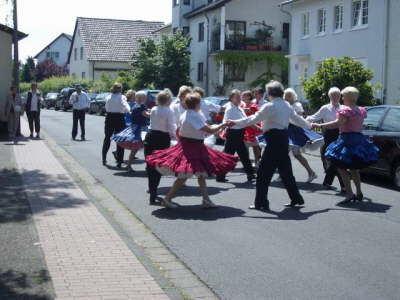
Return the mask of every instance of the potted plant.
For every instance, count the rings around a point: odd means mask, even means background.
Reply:
[[[260,43],[259,51],[260,50],[271,50],[272,48],[272,34],[274,31],[275,30],[273,26],[268,25],[264,25],[264,28],[257,29],[255,33],[256,40],[257,39]]]
[[[257,39],[253,38],[247,38],[246,41],[246,50],[253,51],[257,51],[258,49],[258,44],[259,44]]]

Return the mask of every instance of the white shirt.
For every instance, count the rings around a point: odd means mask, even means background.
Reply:
[[[223,122],[224,122],[228,120],[236,120],[246,118],[246,115],[243,109],[231,103],[231,104],[227,109],[224,114]],[[243,128],[239,126],[235,124],[235,125],[230,128],[234,129],[239,129]]]
[[[246,118],[238,120],[233,120],[238,126],[243,128],[257,123],[262,122],[263,131],[265,132],[271,129],[287,129],[290,122],[300,127],[311,129],[312,125],[296,113],[290,104],[286,101],[281,98],[276,98],[266,104],[255,114]]]
[[[313,115],[307,117],[306,120],[310,122],[317,122],[322,120],[324,122],[328,122],[335,121],[337,118],[337,114],[338,110],[342,109],[343,105],[334,106],[332,103],[330,103],[323,106]]]
[[[259,108],[260,108],[264,105],[268,103],[268,101],[267,101],[263,98],[261,99],[260,100],[257,104],[257,99],[254,99],[252,102],[252,103],[257,105],[258,107]]]
[[[31,111],[37,111],[38,109],[38,100],[39,102],[37,95],[37,93],[33,93],[32,91],[31,107]]]
[[[106,100],[105,106],[106,112],[111,113],[122,113],[124,114],[130,112],[130,107],[125,96],[120,93],[116,94],[112,94],[107,96],[105,100]]]
[[[210,113],[211,115],[212,111],[213,113],[217,113],[221,111],[221,106],[213,103],[210,101],[209,101],[202,99],[200,103],[200,109],[207,121],[211,119]]]
[[[302,116],[304,112],[304,109],[301,103],[299,102],[294,102],[292,105],[292,106],[294,110],[298,115]]]
[[[166,106],[156,106],[151,109],[150,118],[150,124],[149,129],[154,130],[165,132],[169,134],[172,139],[176,139],[176,123],[174,114],[170,107]]]
[[[180,122],[181,116],[186,110],[185,109],[181,104],[180,102],[173,104],[170,106],[172,111],[173,111],[175,117],[175,121],[178,128],[180,126]]]
[[[193,139],[202,140],[206,137],[206,133],[200,130],[202,128],[206,126],[206,120],[202,113],[194,111],[195,110],[186,110],[182,115],[180,121],[181,125],[180,130],[180,136]]]
[[[90,99],[88,95],[84,92],[81,92],[78,96],[78,94],[79,93],[75,92],[70,96],[69,103],[73,105],[73,109],[77,110],[81,110],[89,108],[90,104]]]

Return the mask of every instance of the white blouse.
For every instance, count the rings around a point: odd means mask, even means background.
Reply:
[[[150,118],[150,124],[149,129],[154,130],[161,131],[169,134],[172,139],[176,139],[176,126],[175,117],[173,111],[167,106],[156,106],[151,109]]]
[[[130,107],[125,96],[119,93],[120,94],[112,94],[107,96],[105,100],[106,100],[105,106],[106,112],[111,113],[125,113],[123,114],[130,112]]]
[[[197,112],[193,110],[186,110],[182,115],[180,121],[181,126],[180,129],[180,136],[193,139],[202,140],[206,137],[206,133],[200,130],[202,128],[206,126],[206,120],[205,118],[201,112]]]
[[[307,121],[314,122],[322,121],[324,122],[328,122],[335,121],[337,118],[337,112],[344,107],[343,106],[343,105],[334,106],[334,105],[330,103],[323,106],[313,115],[307,117]]]
[[[175,121],[178,128],[180,125],[180,121],[182,114],[186,111],[184,107],[182,106],[180,102],[179,102],[171,105],[170,107],[173,112],[175,117]]]

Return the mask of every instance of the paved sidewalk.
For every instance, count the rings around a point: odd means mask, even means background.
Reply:
[[[33,140],[14,147],[15,157],[18,167],[22,172],[22,176],[32,210],[34,219],[56,295],[58,299],[168,299],[168,297],[115,231],[77,185],[51,152],[43,141]],[[22,132],[28,132],[26,120],[22,120]]]

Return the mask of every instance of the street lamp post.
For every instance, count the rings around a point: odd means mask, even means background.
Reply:
[[[13,79],[13,84],[17,89],[18,93],[19,91],[19,82],[20,84],[19,75],[19,59],[18,38],[18,27],[17,6],[17,0],[12,0],[13,2],[13,42],[14,58]]]

